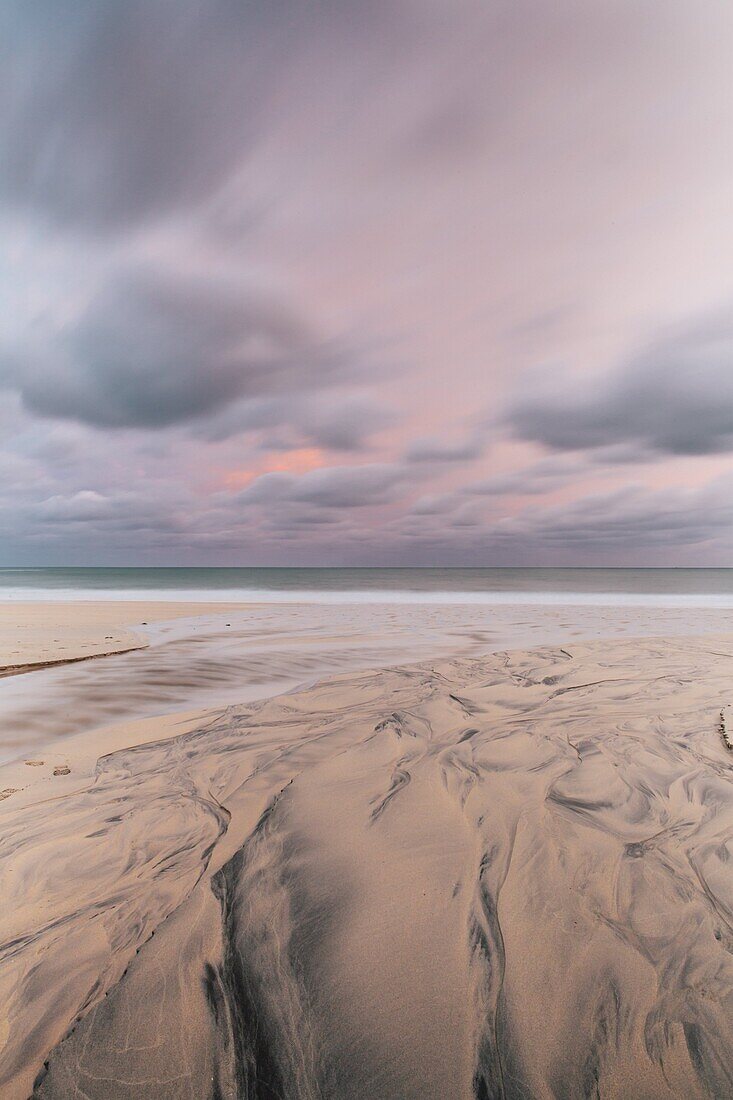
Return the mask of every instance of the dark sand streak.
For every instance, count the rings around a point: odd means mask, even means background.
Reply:
[[[107,652],[88,654],[60,659],[56,659],[33,663],[0,666],[0,678],[24,674],[35,671],[83,662],[87,662],[103,658],[120,656],[148,648],[147,643],[121,649],[111,650]]]

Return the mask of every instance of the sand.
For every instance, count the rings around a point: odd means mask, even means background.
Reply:
[[[190,618],[215,613],[221,616],[227,609],[218,604],[141,601],[19,601],[0,603],[0,676],[29,671],[46,666],[67,663],[126,652],[146,647],[145,626],[179,618]]]
[[[301,691],[261,702],[63,741],[65,774],[55,776],[49,762],[0,775],[2,788],[23,769],[32,777],[0,803],[0,1006],[0,1096],[53,1098],[365,1098],[614,1097],[720,1097],[733,1095],[733,756],[722,740],[720,714],[733,695],[733,638],[597,641],[345,674]]]
[[[159,715],[253,701],[350,671],[512,649],[526,649],[598,638],[726,634],[733,631],[733,609],[594,607],[386,604],[305,604],[276,603],[240,605],[167,604],[130,609],[128,629],[144,632],[145,647],[95,660],[85,659],[35,670],[32,675],[9,675],[0,681],[0,763],[37,752],[80,732]],[[66,613],[73,631],[82,630],[89,614],[108,615],[125,613],[119,601],[94,613],[87,602]],[[12,620],[22,624],[38,610],[13,603]],[[49,635],[69,650],[67,631],[58,627]]]

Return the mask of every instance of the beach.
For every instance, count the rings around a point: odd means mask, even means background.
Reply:
[[[147,643],[142,629],[155,621],[194,617],[219,608],[206,605],[149,601],[60,601],[40,600],[31,602],[0,602],[0,676],[125,652],[144,647]]]
[[[53,589],[43,579],[38,589],[0,587],[0,763],[59,746],[62,740],[101,727],[267,698],[340,673],[449,657],[597,639],[733,633],[733,593],[717,593],[671,592],[594,592],[592,586],[609,585],[608,573],[589,580],[575,572],[567,583],[586,586],[586,591],[540,592],[452,589],[446,586],[446,571],[413,571],[406,576],[394,570],[390,579],[404,587],[389,591],[381,570],[361,581],[377,588],[328,589],[321,574],[305,588],[302,571],[283,571],[294,591],[269,586],[233,588],[228,574],[254,571],[221,571],[223,588],[202,585],[199,575],[191,579],[196,588],[182,588],[177,570],[153,570],[149,590],[142,587],[133,569],[135,588],[113,587],[107,571],[86,571],[85,576],[102,574],[104,587]],[[477,584],[483,574],[476,572],[451,583]],[[633,583],[650,585],[642,570]]]
[[[0,913],[0,1094],[4,1097],[304,1097],[718,1097],[733,1094],[733,878],[733,759],[721,736],[720,713],[733,692],[733,633],[626,637],[616,623],[616,636],[351,669],[270,698],[178,712],[59,737],[45,750],[2,767],[0,872],[5,902]],[[192,608],[93,609],[86,642],[142,643],[135,626],[188,621]],[[90,674],[118,657],[82,662]],[[47,637],[37,655],[57,659]],[[65,634],[58,615],[50,624],[55,638]],[[40,671],[7,679],[31,684]]]
[[[0,5],[3,111],[0,141],[0,1100],[733,1100],[733,249],[732,3],[423,0],[7,2]]]

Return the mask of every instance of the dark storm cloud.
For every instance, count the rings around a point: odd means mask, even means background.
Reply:
[[[19,389],[26,408],[41,416],[74,419],[99,427],[158,428],[199,418],[241,399],[256,399],[286,393],[290,402],[298,392],[311,391],[348,374],[344,365],[328,347],[319,344],[304,325],[282,306],[248,298],[228,286],[138,272],[118,277],[95,297],[77,321],[47,334],[44,342],[16,359],[5,372],[5,385]]]
[[[621,449],[620,457],[632,460],[646,453],[673,455],[702,455],[733,451],[733,321],[711,323],[654,344],[632,360],[608,381],[599,383],[594,391],[561,398],[556,393],[519,399],[509,411],[508,421],[516,435],[561,450],[592,449],[629,444],[632,455]]]

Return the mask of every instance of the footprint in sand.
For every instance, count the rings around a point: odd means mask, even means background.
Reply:
[[[62,776],[70,774],[71,770],[68,766],[58,766],[54,768],[53,775],[56,776]]]
[[[18,792],[18,789],[12,788],[6,788],[0,792],[0,801],[9,797],[13,794]]]
[[[26,766],[30,766],[37,767],[45,765],[45,761],[39,760],[26,760],[25,762]]]

